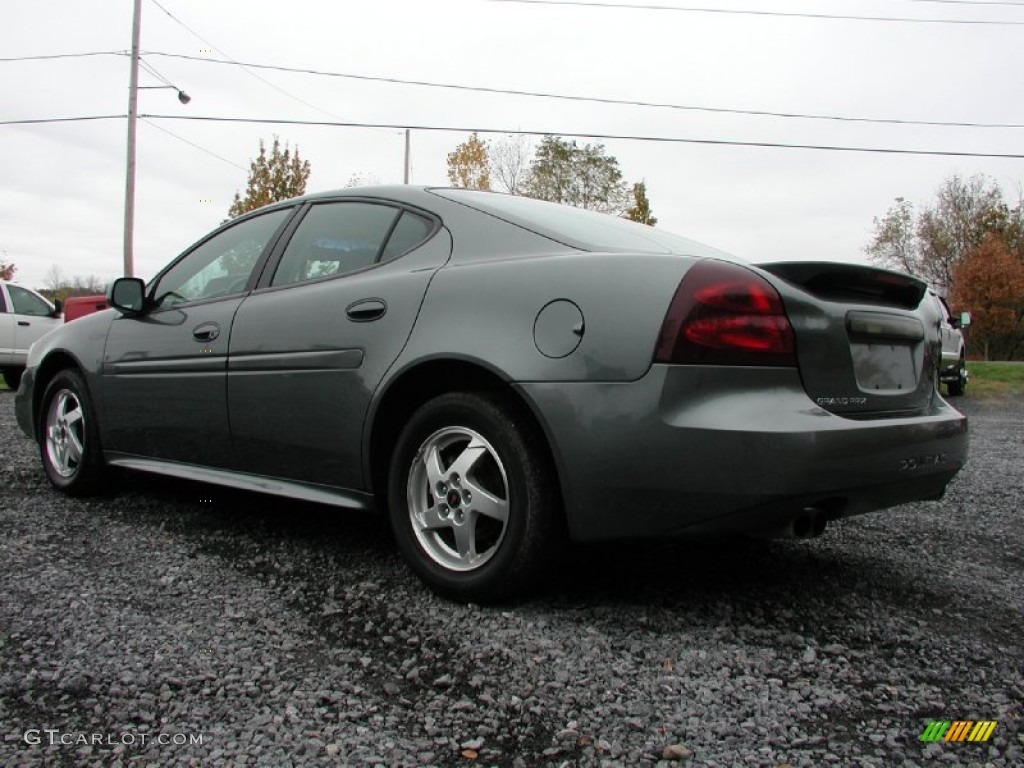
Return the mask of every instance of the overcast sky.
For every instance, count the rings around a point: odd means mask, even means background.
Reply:
[[[158,0],[142,0],[143,60],[193,98],[183,107],[170,89],[140,91],[139,113],[180,117],[239,117],[593,134],[1024,155],[1024,128],[978,128],[887,124],[742,115],[494,94],[273,71],[156,55],[177,54],[362,76],[711,108],[914,121],[1024,124],[1024,4],[914,0],[647,0],[646,5],[770,12],[1012,22],[997,25],[888,22],[475,0]],[[1015,203],[1024,177],[1024,160],[843,152],[605,139],[628,181],[646,180],[657,225],[756,261],[787,258],[861,261],[874,216],[881,216],[898,195],[925,204],[947,175],[991,175]],[[223,219],[236,191],[242,189],[260,138],[288,140],[312,165],[309,192],[345,186],[354,175],[384,183],[402,182],[404,138],[401,130],[150,119],[139,122],[135,273],[146,278]],[[52,264],[68,275],[95,275],[106,281],[121,275],[126,119],[1,126],[0,261],[14,261],[21,283],[41,287]],[[0,121],[126,114],[130,61],[124,54],[0,63],[3,97]],[[126,51],[131,42],[132,0],[34,0],[4,5],[0,58]],[[468,133],[413,130],[412,183],[446,185],[446,156]],[[143,71],[140,85],[162,84]]]

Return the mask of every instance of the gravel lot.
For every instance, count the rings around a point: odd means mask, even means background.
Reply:
[[[199,485],[130,475],[104,498],[71,501],[48,488],[33,446],[14,426],[12,393],[0,392],[0,755],[3,766],[332,765],[669,766],[1024,765],[1024,535],[1022,531],[1024,404],[960,399],[972,419],[972,460],[943,501],[839,522],[821,540],[612,546],[575,550],[546,594],[497,609],[450,604],[427,593],[398,560],[383,520]],[[931,720],[998,720],[988,743],[922,743],[918,737]]]

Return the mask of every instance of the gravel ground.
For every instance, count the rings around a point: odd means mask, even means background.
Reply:
[[[944,500],[840,522],[815,541],[634,545],[576,549],[545,595],[500,609],[455,605],[432,596],[403,568],[381,519],[204,486],[131,475],[102,499],[65,499],[46,485],[34,447],[14,426],[12,394],[1,392],[0,421],[0,766],[104,766],[379,765],[618,766],[1023,765],[1024,761],[1024,536],[1022,532],[1024,404],[958,400],[972,418],[972,458]],[[998,720],[987,743],[922,743],[918,737],[931,720]]]

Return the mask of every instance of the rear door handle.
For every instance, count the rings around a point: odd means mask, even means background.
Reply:
[[[387,308],[386,302],[380,299],[364,299],[349,305],[346,310],[346,314],[351,321],[358,322],[368,322],[378,319],[386,314]]]
[[[212,322],[207,322],[195,327],[192,332],[193,338],[198,341],[205,342],[212,341],[219,337],[220,331],[219,324]]]

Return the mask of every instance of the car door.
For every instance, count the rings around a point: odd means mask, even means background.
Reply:
[[[14,330],[16,323],[13,314],[8,311],[9,303],[6,293],[6,285],[0,282],[0,368],[6,367],[13,362],[14,342]]]
[[[234,465],[227,419],[226,366],[228,343],[234,316],[294,208],[284,208],[246,218],[213,234],[175,261],[148,286],[149,308],[141,314],[120,316],[111,323],[104,352],[101,385],[104,409],[103,436],[106,451],[227,468]]]
[[[13,327],[13,342],[11,346],[11,365],[24,366],[27,358],[29,346],[46,333],[62,324],[60,317],[54,317],[55,309],[48,301],[31,290],[15,285],[8,284],[6,287],[10,301],[9,313],[11,317],[9,322]]]
[[[431,276],[451,255],[451,239],[438,222],[427,214],[380,202],[353,200],[316,203],[307,208],[276,265],[260,283],[266,286],[249,296],[238,311],[232,333],[228,364],[228,393],[231,428],[241,468],[254,473],[349,488],[363,488],[360,445],[364,418],[372,393],[407,341]]]
[[[943,297],[935,295],[941,316],[942,360],[942,369],[958,364],[960,353],[960,333],[953,324],[952,316],[947,303]]]

